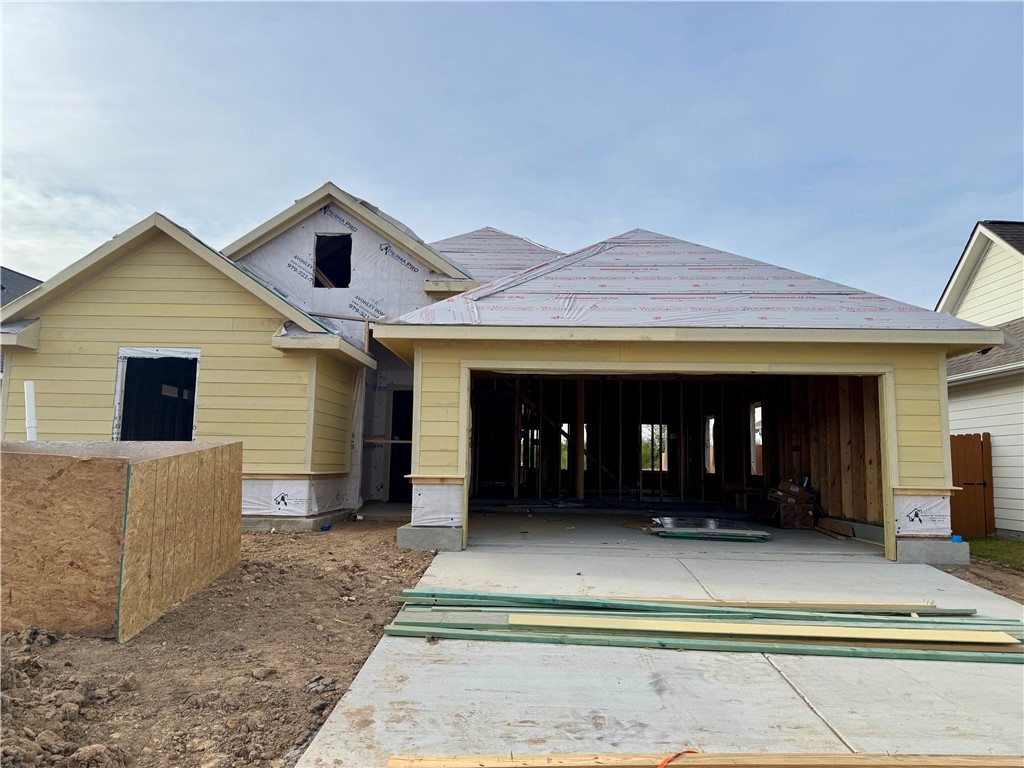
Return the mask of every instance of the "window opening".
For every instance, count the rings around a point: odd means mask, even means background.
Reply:
[[[561,424],[560,439],[560,470],[569,470],[569,433],[570,425],[566,423]]]
[[[666,472],[668,467],[668,454],[667,450],[668,434],[668,424],[641,424],[641,462],[643,471]]]
[[[351,263],[352,239],[350,234],[317,234],[315,244],[315,255],[314,288],[348,288],[351,281]]]
[[[760,402],[756,402],[751,405],[749,418],[750,422],[750,470],[752,475],[763,475],[763,448],[762,425],[762,406]]]
[[[705,436],[705,469],[708,474],[716,474],[714,431],[716,418],[713,416],[706,417]]]
[[[165,357],[157,358],[130,357],[125,362],[122,411],[119,439],[124,440],[154,440],[187,441],[192,440],[195,409],[192,393],[196,381],[197,363],[195,359]]]
[[[540,431],[536,428],[528,428],[523,430],[521,438],[520,463],[520,467],[532,469],[537,467],[539,463],[539,445]]]

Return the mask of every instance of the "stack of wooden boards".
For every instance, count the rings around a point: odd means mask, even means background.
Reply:
[[[652,533],[664,538],[677,538],[725,541],[767,541],[771,539],[771,534],[765,531],[753,529],[742,523],[714,518],[659,517],[653,518],[651,524],[639,526],[641,530]]]
[[[1024,625],[1019,620],[978,618],[974,609],[941,608],[930,605],[895,605],[700,601],[651,598],[635,599],[408,589],[394,599],[404,605],[385,633],[394,636],[714,651],[1024,664]]]
[[[693,768],[1021,768],[1022,758],[1018,756],[828,754],[687,754],[666,761],[669,756],[658,754],[593,754],[501,755],[492,756],[480,755],[435,756],[394,755],[388,759],[387,768],[653,768],[664,765],[670,768],[689,766]]]

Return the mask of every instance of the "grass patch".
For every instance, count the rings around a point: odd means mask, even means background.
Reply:
[[[969,540],[971,556],[995,562],[1018,571],[1024,572],[1024,540],[993,538],[975,538]]]

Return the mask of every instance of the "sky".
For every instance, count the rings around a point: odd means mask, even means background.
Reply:
[[[934,307],[977,219],[1024,219],[1024,3],[148,3],[4,3],[2,9],[2,262],[44,280],[156,210],[220,249],[329,180],[401,220],[429,242],[487,225],[569,252],[637,226],[798,270],[926,307]]]

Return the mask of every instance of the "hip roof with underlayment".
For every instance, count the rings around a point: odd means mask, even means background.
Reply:
[[[489,227],[484,227],[474,231],[454,236],[429,245],[448,260],[466,269],[474,279],[481,283],[488,283],[533,267],[564,255],[560,251],[541,245],[530,240]]]
[[[939,330],[979,329],[974,323],[781,267],[636,228],[621,235],[489,283],[478,288],[403,315],[396,322],[415,325],[709,328]]]

